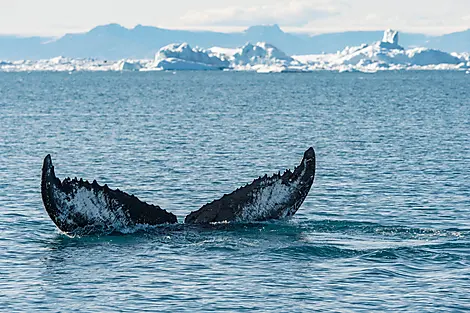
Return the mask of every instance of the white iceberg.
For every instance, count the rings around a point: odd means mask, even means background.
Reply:
[[[399,40],[399,36],[398,31],[392,30],[393,29],[389,29],[384,32],[384,33],[382,41],[378,43],[382,48],[391,49],[398,49],[402,50],[405,49],[398,44]]]
[[[118,71],[138,71],[143,68],[142,64],[140,62],[136,61],[124,60],[120,60],[116,65],[116,67]]]
[[[460,64],[462,60],[448,53],[439,50],[424,48],[415,48],[406,51],[406,56],[407,54],[409,64],[421,66],[443,64]]]
[[[272,64],[288,64],[293,61],[293,58],[285,54],[285,53],[274,46],[264,42],[259,42],[254,45],[250,43],[246,44],[237,51],[233,56],[233,63],[237,65],[257,65],[261,64],[265,65]]]
[[[269,43],[259,42],[255,44],[248,43],[238,48],[229,48],[213,47],[207,50],[191,47],[188,43],[178,44],[170,44],[160,49],[156,54],[154,60],[130,60],[110,61],[91,59],[76,59],[63,57],[41,60],[0,61],[0,71],[6,72],[33,71],[132,71],[177,70],[220,70],[253,71],[260,73],[287,72],[307,72],[323,70],[345,72],[360,72],[371,73],[388,70],[453,70],[470,71],[470,52],[464,53],[447,53],[439,50],[424,48],[405,49],[399,45],[399,32],[390,29],[385,31],[382,40],[375,43],[346,48],[333,54],[323,54],[290,56]]]
[[[448,53],[437,50],[425,48],[416,48],[408,50],[404,50],[398,43],[398,33],[390,30],[384,33],[384,40],[371,45],[364,45],[357,47],[347,48],[339,53],[338,57],[334,62],[338,64],[351,64],[355,65],[376,63],[380,67],[391,65],[407,65],[412,66],[416,65],[421,66],[443,64],[458,64],[462,61]]]
[[[399,37],[398,32],[388,29],[384,34],[382,41],[371,44],[364,44],[360,46],[352,47],[347,47],[342,51],[332,54],[297,56],[293,58],[304,64],[308,64],[308,70],[328,70],[349,71],[373,72],[383,70],[402,70],[406,69],[423,70],[456,70],[469,67],[464,55],[450,54],[439,50],[424,48],[415,48],[406,50],[399,45]]]
[[[295,72],[304,70],[300,63],[276,47],[265,42],[258,42],[255,44],[248,43],[241,47],[236,49],[213,47],[208,50],[223,59],[230,61],[232,69],[238,71],[255,71],[261,73],[284,72]]]
[[[214,55],[209,51],[197,48],[192,48],[187,42],[182,44],[170,44],[160,49],[155,58],[155,63],[154,67],[165,70],[222,70],[228,68],[231,64],[226,60],[224,60]]]

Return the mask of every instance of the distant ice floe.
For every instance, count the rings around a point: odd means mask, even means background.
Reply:
[[[139,71],[151,64],[152,60],[127,60],[113,61],[99,60],[87,58],[82,59],[74,58],[57,57],[50,59],[33,61],[31,60],[22,60],[9,62],[5,61],[0,61],[0,72],[22,72],[45,71],[64,72],[87,71]]]
[[[196,47],[191,47],[188,43],[166,45],[157,52],[154,60],[131,60],[109,61],[90,59],[75,59],[60,57],[47,60],[0,61],[0,70],[5,72],[34,71],[151,71],[159,70],[172,71],[190,70],[194,71],[213,70],[250,71],[261,73],[286,72],[336,71],[341,72],[364,72],[371,73],[388,70],[460,70],[470,73],[470,53],[447,53],[439,50],[424,48],[405,49],[399,45],[399,32],[390,29],[385,31],[382,40],[375,43],[346,48],[333,54],[298,55],[290,56],[272,45],[264,42],[259,42],[255,44],[248,43],[239,48],[231,48],[213,47],[206,50]]]

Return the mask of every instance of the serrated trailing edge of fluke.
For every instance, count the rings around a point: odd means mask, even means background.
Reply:
[[[293,215],[304,200],[307,195],[314,180],[315,168],[315,153],[312,147],[306,151],[300,164],[292,172],[288,169],[282,174],[279,172],[268,177],[267,173],[262,177],[260,176],[251,183],[237,189],[231,193],[225,195],[221,198],[208,203],[198,210],[190,213],[185,219],[185,223],[194,223],[198,224],[224,222],[247,222],[281,218]],[[253,212],[257,209],[257,213]]]
[[[82,233],[85,228],[87,233],[102,231],[120,231],[121,228],[130,227],[141,224],[155,225],[169,223],[176,223],[177,219],[175,215],[162,209],[158,206],[141,201],[136,196],[128,194],[117,189],[110,189],[107,184],[101,186],[95,179],[91,184],[86,180],[66,177],[62,182],[55,175],[51,157],[47,155],[44,160],[42,171],[41,192],[45,209],[58,228],[65,233],[70,234]]]
[[[116,189],[110,189],[107,184],[101,185],[95,180],[91,183],[87,180],[67,177],[62,181],[56,177],[53,166],[51,156],[47,155],[44,160],[42,171],[41,190],[44,207],[52,220],[60,230],[69,235],[78,235],[98,233],[122,232],[139,225],[156,225],[177,223],[176,216],[157,206],[141,201],[135,196]],[[219,199],[205,205],[200,209],[186,216],[185,223],[194,224],[206,224],[222,222],[253,222],[284,218],[294,215],[305,199],[313,183],[315,172],[315,154],[312,147],[306,151],[300,164],[292,172],[288,169],[281,175],[280,171],[271,176],[265,175],[256,179],[251,183],[237,189]]]

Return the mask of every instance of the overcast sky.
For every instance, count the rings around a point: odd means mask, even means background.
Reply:
[[[232,1],[210,0],[83,0],[0,0],[0,34],[41,35],[59,36],[66,33],[87,31],[95,26],[110,23],[118,23],[127,27],[133,27],[138,24],[177,29],[190,29],[228,31],[238,31],[252,25],[278,23],[284,31],[319,33],[352,30],[378,30],[393,28],[403,31],[441,34],[470,28],[470,0],[326,0],[242,0]]]

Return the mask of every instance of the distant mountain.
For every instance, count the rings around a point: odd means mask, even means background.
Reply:
[[[66,57],[81,58],[96,58],[113,60],[127,58],[153,58],[155,54],[160,48],[169,44],[186,42],[193,46],[206,48],[217,46],[230,48],[242,46],[246,43],[267,42],[277,47],[290,55],[299,54],[308,54],[329,53],[341,50],[346,46],[355,46],[365,43],[372,43],[381,37],[382,31],[365,31],[334,33],[311,36],[303,34],[286,33],[277,25],[260,25],[250,27],[243,32],[227,33],[204,31],[195,31],[173,30],[141,25],[129,29],[117,24],[109,24],[96,27],[85,33],[69,34],[57,39],[37,37],[26,38],[11,36],[0,36],[0,59],[12,60],[50,58],[61,55]],[[430,37],[420,34],[400,33],[400,43],[405,47],[421,46],[437,48],[446,51],[453,52],[470,51],[470,30],[462,32],[435,37]]]
[[[28,38],[13,36],[0,36],[0,59],[16,60],[21,59],[37,59],[43,57],[42,50],[43,44],[53,39],[52,38],[38,37],[28,37]]]
[[[61,55],[71,57],[78,57],[91,56],[97,58],[113,59],[126,58],[152,58],[160,48],[169,44],[186,42],[191,45],[207,48],[214,46],[231,47],[237,47],[249,42],[266,41],[284,47],[287,53],[293,53],[298,52],[305,53],[313,48],[309,44],[309,40],[305,40],[297,36],[283,32],[278,25],[268,26],[254,26],[241,33],[225,33],[205,31],[193,31],[171,30],[154,27],[138,25],[132,29],[128,29],[116,24],[99,26],[86,33],[80,34],[68,34],[56,41],[48,44],[44,51],[49,55]]]
[[[423,44],[424,46],[449,52],[470,52],[470,29],[460,32],[451,33],[446,35],[429,38],[429,40]]]

